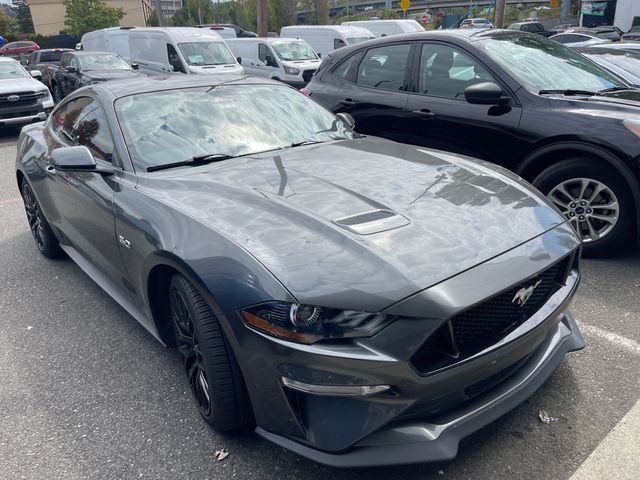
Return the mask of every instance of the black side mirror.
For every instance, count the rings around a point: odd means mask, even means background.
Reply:
[[[112,174],[114,169],[106,167],[98,167],[94,158],[89,149],[85,146],[73,146],[71,147],[63,147],[55,149],[51,153],[50,164],[57,169],[65,171],[79,171],[94,172],[104,174]]]
[[[65,69],[67,73],[77,73],[77,68],[72,66],[67,66]]]
[[[135,63],[132,63],[131,65],[132,69],[137,70],[139,70],[139,64]]]
[[[238,64],[242,64],[242,59],[241,57],[237,57],[236,59],[238,63]]]
[[[505,104],[509,101],[509,97],[503,95],[503,91],[500,86],[492,82],[481,82],[467,87],[464,91],[465,98],[468,103],[484,105],[501,105]]]
[[[335,115],[346,124],[349,128],[353,129],[355,126],[355,120],[351,114],[344,112],[342,112]]]

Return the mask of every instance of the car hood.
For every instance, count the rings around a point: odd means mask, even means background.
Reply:
[[[88,71],[82,74],[84,78],[96,81],[104,81],[113,80],[132,77],[140,76],[141,74],[135,71],[131,70],[123,70],[110,70]]]
[[[46,89],[45,85],[39,81],[32,78],[26,78],[18,79],[12,78],[14,79],[0,79],[0,94],[8,94],[20,92],[33,91],[41,91]]]
[[[201,66],[193,65],[189,65],[189,71],[193,74],[231,74],[240,75],[244,74],[244,70],[242,66],[238,64],[225,64],[223,65],[205,65]]]
[[[424,149],[373,138],[364,138],[278,151],[271,154],[240,158],[206,166],[160,172],[141,177],[139,188],[149,195],[222,233],[248,251],[273,273],[299,302],[341,308],[378,311],[405,297],[503,253],[564,222],[564,218],[548,205],[545,198],[511,173],[487,163],[444,152]]]

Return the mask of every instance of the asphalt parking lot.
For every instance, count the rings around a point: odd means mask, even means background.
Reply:
[[[445,464],[340,471],[314,464],[250,434],[225,437],[213,433],[199,416],[192,403],[178,354],[160,345],[70,261],[48,261],[37,252],[29,232],[14,175],[16,130],[0,130],[0,479],[127,479],[131,478],[178,479],[276,478],[333,479],[568,479],[640,398],[640,250],[631,251],[609,260],[584,260],[583,282],[572,309],[588,343],[586,350],[570,354],[548,382],[529,400],[504,417],[462,442],[457,459]],[[558,420],[545,425],[537,417],[541,408]],[[214,459],[214,451],[225,448],[230,455],[220,463]],[[614,479],[622,467],[614,461],[606,464]]]

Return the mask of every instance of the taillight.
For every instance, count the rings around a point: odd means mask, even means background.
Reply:
[[[312,91],[306,88],[301,88],[300,91],[303,95],[307,96],[311,96]]]

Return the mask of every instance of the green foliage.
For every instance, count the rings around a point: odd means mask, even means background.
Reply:
[[[4,37],[8,34],[14,29],[15,25],[15,21],[10,17],[3,11],[0,11],[0,35]]]
[[[185,0],[183,3],[183,7],[173,16],[172,21],[175,26],[194,26],[200,24],[218,23],[215,19],[212,4],[207,0]]]
[[[344,10],[333,18],[333,23],[338,25],[344,22],[351,21],[368,20],[374,17],[384,20],[389,19],[396,19],[403,18],[401,14],[398,14],[392,9],[383,8],[378,10],[370,10],[363,12],[347,15],[346,14],[346,10]]]
[[[30,10],[26,0],[12,0],[12,10],[14,11],[16,24],[19,32],[24,33],[34,33],[34,28]]]
[[[117,26],[125,14],[123,8],[115,8],[111,7],[101,0],[63,0],[63,4],[66,8],[65,19],[65,24],[66,30],[69,34],[80,36],[88,32],[95,30]]]
[[[329,0],[301,0],[300,3],[302,10],[309,10],[314,13],[309,18],[309,23],[317,25],[324,25],[329,23],[329,17],[330,7]]]

